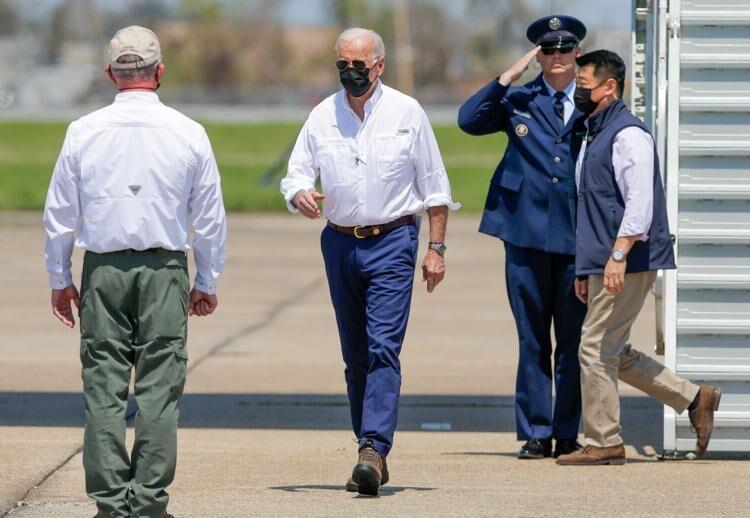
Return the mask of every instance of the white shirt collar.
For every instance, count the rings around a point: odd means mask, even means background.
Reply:
[[[131,90],[127,91],[122,91],[117,94],[114,101],[120,103],[125,102],[159,102],[159,97],[157,93],[153,91],[139,90]]]
[[[382,83],[379,77],[376,80],[375,88],[372,96],[368,100],[365,104],[365,111],[371,111],[376,105],[381,98],[383,93]]]
[[[376,80],[375,87],[372,95],[366,102],[364,106],[364,110],[366,114],[371,113],[374,108],[382,97],[383,91],[382,83],[379,77]],[[349,110],[353,112],[353,110],[348,100],[345,89],[342,88],[340,91],[340,99]]]
[[[574,102],[573,99],[575,91],[576,83],[575,85],[575,80],[572,80],[565,88],[563,91],[570,102]],[[550,97],[555,97],[554,96],[557,91],[548,83],[544,77],[542,77],[545,85],[547,88]]]

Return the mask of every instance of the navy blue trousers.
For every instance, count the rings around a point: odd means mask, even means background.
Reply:
[[[399,356],[409,316],[418,244],[418,233],[415,225],[405,225],[378,237],[361,239],[338,232],[326,226],[321,235],[321,244],[331,297],[339,331],[353,430],[361,445],[369,443],[383,456],[387,456],[392,446],[394,432],[397,424],[401,377]]]
[[[517,374],[515,403],[517,436],[519,440],[538,439],[571,439],[577,437],[581,411],[580,372],[578,353],[582,325],[587,307],[574,296],[575,269],[574,256],[548,253],[505,243],[505,268],[507,291],[519,338],[519,362]],[[554,367],[555,399],[553,408],[552,383],[552,350],[551,329],[553,325],[555,338]]]

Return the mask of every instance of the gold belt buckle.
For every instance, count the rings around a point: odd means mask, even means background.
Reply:
[[[365,228],[362,226],[355,226],[353,231],[355,238],[362,239],[367,237],[363,235],[359,235],[358,232],[360,229]]]

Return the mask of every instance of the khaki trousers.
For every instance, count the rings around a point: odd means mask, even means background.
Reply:
[[[583,325],[579,356],[581,371],[584,431],[587,444],[602,447],[614,446],[623,443],[621,436],[618,378],[681,413],[687,408],[697,394],[699,387],[675,374],[654,359],[632,348],[628,342],[632,325],[637,317],[656,278],[656,271],[625,274],[625,286],[619,294],[611,294],[603,288],[603,275],[589,275],[588,309]]]

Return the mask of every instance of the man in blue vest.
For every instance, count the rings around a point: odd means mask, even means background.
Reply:
[[[698,386],[676,375],[654,359],[632,348],[628,341],[631,328],[655,280],[658,269],[675,269],[673,249],[668,223],[665,197],[653,138],[640,120],[632,115],[622,100],[626,70],[623,62],[615,53],[600,50],[579,57],[575,102],[579,110],[590,115],[586,121],[587,133],[576,166],[578,201],[576,236],[576,295],[589,305],[582,331],[580,351],[584,430],[587,444],[582,450],[557,458],[558,465],[624,464],[626,460],[619,420],[618,378],[682,413],[687,409],[691,423],[697,434],[696,455],[705,453],[712,432],[714,411],[718,409],[721,393],[717,387]]]
[[[586,309],[573,293],[575,238],[575,199],[574,166],[582,114],[574,108],[575,58],[580,55],[579,43],[587,33],[583,23],[569,16],[549,16],[536,21],[529,26],[527,36],[535,48],[467,100],[460,109],[458,123],[465,132],[478,136],[503,131],[509,136],[506,151],[492,178],[479,231],[504,241],[507,291],[519,338],[519,362],[516,384],[516,426],[518,439],[527,441],[519,452],[519,458],[538,459],[552,456],[552,438],[556,438],[555,457],[574,451],[579,447],[576,441],[581,412],[578,348],[581,328]],[[527,69],[535,57],[543,72],[533,81],[520,87],[510,87]],[[552,344],[550,336],[553,322],[555,335],[554,372],[556,399],[552,405]]]

